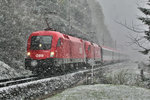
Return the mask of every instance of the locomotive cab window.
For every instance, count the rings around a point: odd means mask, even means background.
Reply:
[[[32,36],[31,40],[31,44],[30,49],[33,50],[49,50],[51,47],[52,40],[52,36]]]
[[[57,47],[61,46],[61,38],[59,38],[57,43]]]
[[[88,51],[90,51],[91,47],[89,45],[88,47]]]

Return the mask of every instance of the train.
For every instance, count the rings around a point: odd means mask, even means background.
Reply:
[[[101,65],[124,60],[124,54],[117,50],[112,48],[100,45],[97,44],[83,39],[68,35],[55,31],[38,31],[30,34],[30,35],[27,42],[27,52],[25,60],[25,68],[32,71],[35,74],[41,74],[45,73],[50,74],[58,72],[59,73],[63,73],[69,71],[81,69],[86,66],[86,68],[90,68],[92,66],[91,63],[97,65]]]

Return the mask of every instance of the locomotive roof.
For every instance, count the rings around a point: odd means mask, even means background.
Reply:
[[[38,31],[34,32],[30,35],[54,35],[61,36],[63,35],[59,32],[55,31]]]
[[[108,47],[104,46],[102,46],[102,49],[109,51],[118,52],[119,52],[119,51],[113,48]]]
[[[49,35],[58,36],[64,38],[66,38],[67,35],[68,38],[66,39],[70,39],[72,41],[80,42],[78,41],[81,40],[80,43],[82,40],[82,39],[75,37],[71,37],[73,36],[68,35],[55,31],[37,31],[35,32],[34,32],[30,35],[34,36],[33,35],[39,36],[37,35]]]

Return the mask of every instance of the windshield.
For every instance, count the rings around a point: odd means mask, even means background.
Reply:
[[[31,44],[30,49],[33,50],[49,50],[51,48],[52,36],[32,36],[31,40]]]

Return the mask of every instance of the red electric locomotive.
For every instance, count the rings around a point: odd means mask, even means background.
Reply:
[[[77,68],[80,65],[82,65],[86,63],[86,57],[85,44],[83,40],[78,38],[66,35],[59,32],[53,31],[39,31],[37,32],[33,32],[29,37],[27,45],[27,57],[25,60],[25,64],[26,68],[38,74],[41,73],[47,72],[58,69],[60,70],[67,69],[71,69],[75,67]]]
[[[102,50],[100,46],[94,43],[93,42],[94,50],[94,58],[95,64],[97,64],[102,63],[102,54],[101,50]]]
[[[93,63],[97,63],[95,64],[103,62],[102,61],[101,47],[94,43],[88,42],[90,41],[85,41],[85,46],[86,50],[85,48],[86,54],[86,61],[87,63],[92,60],[93,61],[95,62]]]

